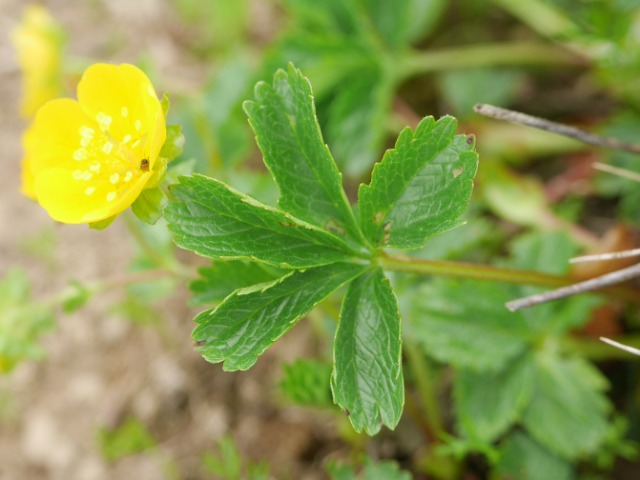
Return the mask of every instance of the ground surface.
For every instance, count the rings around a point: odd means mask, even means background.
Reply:
[[[187,292],[182,288],[158,305],[159,319],[154,325],[138,325],[112,311],[121,294],[114,292],[94,299],[88,306],[70,315],[59,314],[56,330],[45,337],[46,361],[22,363],[10,376],[0,377],[0,480],[95,480],[118,479],[155,480],[166,478],[196,479],[212,477],[204,473],[200,457],[225,434],[232,434],[244,456],[271,461],[276,478],[322,478],[322,457],[331,453],[332,420],[290,407],[279,407],[275,392],[280,363],[303,353],[308,343],[304,327],[295,330],[263,357],[249,373],[227,374],[219,366],[207,364],[193,349],[190,334],[195,311],[186,307]],[[85,226],[57,225],[36,205],[19,194],[20,135],[25,124],[17,115],[20,75],[6,34],[18,20],[26,3],[20,0],[0,0],[0,162],[0,277],[16,264],[26,269],[38,296],[56,295],[73,278],[84,281],[116,277],[126,270],[132,255],[132,241],[121,219],[104,232],[91,231]],[[179,40],[189,33],[177,21],[169,3],[161,0],[97,0],[90,2],[44,1],[68,33],[68,50],[74,56],[112,62],[133,62],[142,55],[149,55],[165,83],[157,89],[163,91],[169,84],[183,91],[197,88],[204,68],[184,54]],[[155,453],[138,454],[110,464],[100,453],[96,439],[100,427],[116,427],[130,415],[141,420],[160,443]],[[44,235],[54,238],[53,248],[46,260],[25,250],[24,245]]]

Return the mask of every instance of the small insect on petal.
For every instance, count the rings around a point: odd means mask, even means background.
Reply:
[[[31,195],[55,220],[67,223],[94,223],[114,217],[133,204],[145,188],[155,187],[157,182],[150,186],[149,181],[161,178],[167,163],[156,161],[167,137],[162,107],[149,80],[143,72],[131,65],[94,64],[87,69],[78,84],[77,101],[69,99],[51,100],[40,109],[29,131],[28,141],[25,140],[25,155],[29,160],[28,171],[32,176],[33,191]]]

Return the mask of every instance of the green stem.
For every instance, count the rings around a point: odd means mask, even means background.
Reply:
[[[415,382],[430,430],[430,433],[433,440],[437,441],[443,431],[443,421],[437,399],[437,389],[432,386],[433,376],[430,371],[428,363],[414,342],[409,338],[403,338],[403,347],[409,367],[412,373],[412,377]]]
[[[104,280],[99,280],[91,282],[85,284],[81,284],[81,288],[86,292],[88,296],[92,296],[123,287],[131,284],[142,283],[167,278],[181,278],[172,270],[157,269],[155,270],[147,270],[118,276]],[[77,288],[73,287],[69,287],[56,294],[43,299],[40,303],[48,306],[53,309],[77,296]]]
[[[449,261],[427,260],[397,255],[391,255],[383,252],[378,258],[379,265],[386,270],[396,271],[426,275],[441,275],[492,281],[550,287],[564,286],[575,281],[569,277],[492,266]]]
[[[553,288],[572,284],[581,280],[568,276],[562,276],[508,268],[449,261],[425,260],[380,252],[377,260],[380,267],[386,270],[425,275],[441,275],[480,280],[484,280]],[[634,303],[640,303],[640,296],[630,288],[621,286],[602,289],[602,292],[614,297]]]
[[[583,66],[589,61],[585,58],[552,45],[537,43],[516,43],[476,44],[467,46],[453,47],[447,49],[410,52],[404,61],[395,59],[395,70],[400,72],[399,77],[404,78],[422,74],[455,69],[463,69],[477,67],[502,66],[568,65]]]

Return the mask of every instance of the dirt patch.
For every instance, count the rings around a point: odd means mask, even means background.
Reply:
[[[31,479],[99,480],[121,478],[150,479],[172,478],[191,479],[207,478],[200,459],[224,434],[231,434],[245,457],[269,460],[276,478],[322,479],[322,456],[336,439],[331,418],[283,405],[274,393],[279,373],[278,364],[304,354],[310,343],[306,327],[297,327],[266,354],[250,372],[231,374],[205,362],[193,349],[190,336],[196,311],[185,307],[189,292],[183,287],[155,305],[158,321],[142,326],[112,310],[121,297],[121,291],[100,296],[76,313],[58,316],[57,328],[44,339],[46,361],[22,363],[11,375],[0,378],[0,479]],[[45,297],[60,292],[71,278],[86,281],[121,275],[127,268],[135,249],[122,219],[100,233],[86,227],[54,224],[39,207],[19,194],[20,136],[25,124],[17,115],[20,76],[11,47],[6,40],[0,43],[0,155],[3,171],[0,180],[0,276],[16,265],[25,269],[33,282],[36,295]],[[183,92],[197,88],[206,69],[184,50],[185,26],[177,21],[170,3],[157,0],[108,0],[85,2],[52,1],[43,2],[67,31],[68,49],[72,55],[116,63],[151,58],[160,81],[159,92],[174,87]],[[138,418],[159,442],[153,453],[138,454],[110,464],[101,454],[97,439],[99,428],[119,426],[128,416]],[[25,2],[17,0],[0,0],[0,30],[7,33],[20,17]],[[48,234],[53,246],[45,259],[26,250],[24,244]]]

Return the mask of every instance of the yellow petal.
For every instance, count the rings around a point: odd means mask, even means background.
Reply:
[[[35,179],[32,170],[32,162],[30,154],[28,153],[31,147],[37,139],[33,133],[33,126],[30,126],[24,133],[22,137],[22,143],[24,154],[21,164],[21,185],[20,189],[21,193],[32,200],[36,200],[34,183]]]
[[[130,206],[140,194],[148,180],[149,172],[139,176],[126,184],[122,182],[118,185],[104,178],[94,178],[87,181],[77,179],[72,171],[56,168],[47,170],[36,176],[35,189],[39,203],[53,219],[61,222],[75,224],[96,222],[118,214]]]
[[[165,140],[166,134],[165,121],[159,100],[151,83],[144,73],[133,65],[124,65],[94,64],[86,70],[78,86],[78,100],[87,115],[95,120],[102,130],[108,132],[116,141],[128,143],[139,158],[147,158],[151,169]]]
[[[81,143],[88,143],[82,139],[94,132],[93,137],[100,136],[98,125],[85,115],[77,102],[70,99],[57,99],[47,103],[39,110],[29,133],[35,139],[26,145],[28,155],[31,159],[31,167],[34,174],[49,168],[57,167],[74,168],[82,163],[79,158],[91,156],[96,149],[94,140],[85,146]],[[81,136],[84,131],[85,137]]]
[[[62,30],[56,23],[43,6],[33,4],[26,7],[20,24],[11,31],[11,40],[16,50],[22,73],[22,87],[21,114],[27,118],[33,116],[39,107],[47,101],[59,96],[62,90],[61,51],[64,43]]]

